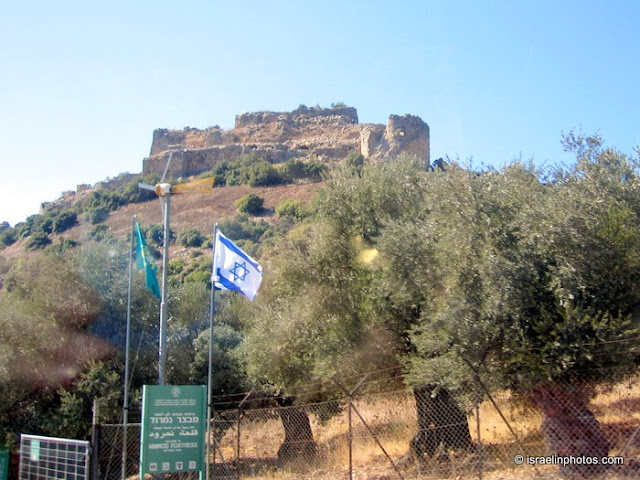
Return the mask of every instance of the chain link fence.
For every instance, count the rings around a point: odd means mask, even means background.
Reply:
[[[401,389],[377,393],[345,392],[342,398],[318,403],[298,403],[301,399],[274,397],[243,400],[241,408],[214,410],[210,451],[211,477],[217,479],[347,479],[370,480],[405,479],[499,479],[604,478],[609,479],[640,478],[640,379],[613,386],[588,389],[562,385],[549,385],[532,392],[526,399],[504,392],[486,394],[475,404],[434,385],[426,385],[413,390]],[[122,446],[122,425],[97,425],[98,480],[119,480]],[[127,476],[137,475],[139,448],[139,423],[128,426]]]

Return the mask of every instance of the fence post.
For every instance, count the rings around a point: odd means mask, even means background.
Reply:
[[[241,444],[241,424],[242,412],[243,414],[242,408],[238,409],[237,432],[237,440],[236,438],[237,444],[236,448],[237,450],[237,465],[238,479],[240,479],[240,460],[241,450],[240,452]]]
[[[361,388],[370,375],[369,373],[365,374],[353,389],[349,390],[337,380],[335,374],[332,378],[333,382],[345,393],[348,403],[348,440],[349,448],[348,446],[349,466],[349,480],[353,480],[352,458],[353,442],[352,419],[352,409],[354,408],[352,402],[353,397]]]
[[[241,435],[240,431],[241,423],[241,418],[243,414],[243,409],[244,405],[253,393],[255,388],[252,388],[244,397],[238,405],[238,414],[237,437],[237,466],[238,478],[239,480],[241,475],[240,470],[240,463]]]
[[[100,427],[98,423],[99,414],[98,407],[98,401],[95,397],[93,401],[92,414],[91,445],[90,472],[91,470],[90,476],[91,480],[98,480],[99,461],[100,449]]]
[[[476,426],[477,445],[478,461],[478,479],[482,480],[483,468],[483,453],[482,448],[481,433],[479,411],[479,404],[476,402],[475,408]]]
[[[352,459],[353,440],[352,421],[352,398],[349,394],[348,399],[348,446],[349,468],[349,480],[353,480]]]

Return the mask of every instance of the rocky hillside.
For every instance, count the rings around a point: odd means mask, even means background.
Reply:
[[[204,171],[216,172],[216,187],[211,194],[172,195],[171,224],[174,233],[195,229],[204,235],[210,234],[213,225],[237,214],[234,202],[251,192],[264,199],[263,219],[273,221],[275,207],[284,200],[293,199],[307,203],[321,186],[319,169],[324,170],[351,155],[358,154],[373,160],[384,161],[402,153],[415,155],[429,165],[429,126],[415,115],[390,115],[387,124],[359,124],[356,108],[336,104],[330,108],[301,106],[292,112],[265,112],[237,114],[234,129],[224,130],[217,126],[205,129],[155,130],[149,156],[143,160],[143,175],[160,176],[165,169],[170,153],[172,158],[167,179],[184,179]],[[158,225],[162,224],[160,204],[155,196],[142,196],[137,186],[139,174],[123,174],[95,185],[79,185],[76,191],[64,192],[58,200],[43,203],[40,213],[12,229],[7,225],[0,232],[0,265],[60,241],[82,242],[96,238],[95,231],[98,226],[101,233],[124,237],[130,226],[132,215],[136,215],[141,223]],[[220,169],[235,169],[218,178]],[[253,176],[256,172],[261,175],[259,183]]]
[[[274,208],[285,199],[296,199],[308,203],[323,183],[309,183],[266,187],[257,187],[239,186],[215,188],[211,194],[174,195],[171,199],[171,227],[177,234],[190,229],[196,229],[204,235],[210,235],[215,224],[236,215],[235,201],[249,193],[254,193],[264,199],[264,212],[261,217],[268,221],[274,218]],[[161,209],[158,199],[131,204],[115,209],[102,224],[106,227],[106,232],[123,239],[131,227],[131,219],[134,214],[142,224],[162,224]],[[86,241],[90,232],[96,226],[80,219],[80,223],[59,235],[49,234],[53,244],[58,243],[62,237],[79,242]],[[10,261],[31,254],[24,246],[29,239],[21,239],[0,251],[0,258],[4,257],[4,261]]]

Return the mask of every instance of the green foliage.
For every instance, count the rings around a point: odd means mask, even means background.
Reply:
[[[93,207],[89,208],[86,212],[86,217],[89,222],[94,225],[100,223],[104,221],[108,218],[109,214],[109,209],[105,207],[101,206],[99,207]]]
[[[212,382],[213,396],[220,400],[233,400],[228,395],[240,392],[245,392],[254,387],[247,379],[242,348],[244,341],[243,329],[244,331],[243,319],[246,315],[247,302],[238,296],[229,292],[216,295],[216,320],[213,330],[212,344],[214,361],[212,367]],[[207,377],[208,369],[209,337],[209,331],[207,327],[199,333],[193,344],[194,348],[194,357],[189,369],[189,378],[192,383],[204,383]]]
[[[63,232],[74,226],[78,224],[77,217],[77,213],[70,211],[62,211],[53,218],[52,223],[52,232],[58,234]]]
[[[167,364],[167,373],[171,382],[180,384],[191,383],[190,368],[195,356],[195,340],[201,332],[208,332],[209,316],[210,292],[207,287],[206,283],[187,282],[173,288],[170,314],[172,321],[169,325],[169,333],[168,338],[169,344]]]
[[[619,345],[633,346],[640,324],[635,314],[640,296],[634,285],[640,273],[637,213],[640,199],[635,192],[640,192],[636,163],[613,151],[601,149],[595,140],[579,142],[577,163],[571,170],[554,172],[553,181],[541,181],[550,177],[528,166],[513,164],[500,171],[489,171],[471,175],[448,168],[447,174],[432,176],[445,185],[429,204],[429,236],[424,236],[434,253],[423,258],[436,269],[436,274],[424,275],[424,281],[437,279],[421,307],[420,318],[411,334],[419,356],[412,358],[410,368],[421,381],[444,377],[456,384],[477,374],[498,384],[523,392],[545,382],[584,382],[610,380],[629,371],[635,362],[634,355],[619,349]],[[401,244],[389,237],[389,249],[401,249]],[[399,283],[412,287],[398,275],[393,278]],[[407,299],[417,290],[407,287]],[[412,283],[423,276],[413,274]]]
[[[58,255],[64,255],[68,250],[79,246],[79,242],[73,239],[65,238],[64,236],[60,236],[57,242],[50,245],[47,249],[47,253]]]
[[[242,185],[248,185],[254,187],[276,185],[283,182],[282,177],[272,164],[254,154],[240,156],[232,162],[224,162],[217,165],[207,176],[213,175],[215,185],[225,186]]]
[[[88,234],[88,238],[89,238],[97,242],[103,241],[106,237],[107,236],[108,228],[106,225],[96,225]]]
[[[295,157],[285,162],[282,166],[280,170],[281,174],[289,181],[293,181],[304,177],[306,172],[305,163]]]
[[[11,245],[17,241],[18,237],[18,231],[14,228],[8,228],[3,230],[0,234],[0,246],[6,247]]]
[[[52,243],[49,237],[45,232],[41,231],[37,231],[33,233],[25,244],[25,247],[30,250],[36,250],[41,249]]]
[[[81,374],[71,387],[63,387],[58,391],[59,399],[59,405],[55,411],[55,415],[48,418],[46,429],[49,434],[64,438],[89,439],[91,430],[91,420],[93,416],[93,401],[98,401],[99,421],[104,423],[118,421],[120,416],[122,381],[120,375],[114,369],[115,365],[101,361],[90,361],[85,372]]]
[[[0,354],[0,390],[3,400],[0,410],[0,437],[16,440],[18,432],[28,431],[53,436],[88,438],[91,419],[91,406],[94,398],[99,399],[101,416],[100,421],[117,422],[119,418],[122,384],[121,379],[126,311],[128,254],[126,247],[116,241],[64,251],[64,255],[53,253],[49,250],[15,264],[5,278],[5,291],[0,297],[0,328],[2,332]],[[156,380],[157,343],[157,301],[149,293],[138,274],[133,282],[132,325],[132,344],[137,345],[136,354],[137,367],[132,376],[132,390]]]
[[[210,267],[208,270],[196,270],[191,272],[185,276],[185,283],[196,283],[208,285],[211,281],[211,271]]]
[[[124,186],[114,191],[104,190],[106,189],[95,190],[90,194],[78,202],[75,206],[77,213],[85,213],[89,221],[93,224],[99,223],[103,221],[107,218],[109,212],[113,211],[122,206],[133,203],[138,203],[152,200],[156,198],[155,192],[137,187],[139,182],[151,184],[155,184],[159,178],[152,174],[151,176],[139,177],[129,182]]]
[[[207,176],[214,176],[214,184],[222,186],[245,185],[254,187],[263,186],[269,186],[302,180],[317,181],[321,180],[326,173],[326,167],[321,161],[303,161],[296,159],[291,159],[277,167],[254,154],[237,157],[236,161],[219,163],[211,172],[202,175]]]
[[[177,277],[181,274],[184,269],[186,264],[185,263],[182,259],[178,258],[173,258],[169,260],[169,276],[172,277]]]
[[[637,362],[633,353],[638,346],[640,290],[636,289],[640,274],[640,191],[638,161],[601,146],[601,141],[573,136],[568,143],[577,154],[576,166],[567,171],[546,172],[515,162],[500,170],[470,171],[451,162],[446,172],[427,172],[416,159],[404,158],[391,164],[371,165],[354,174],[351,164],[335,170],[316,202],[317,215],[303,226],[291,230],[283,244],[265,262],[270,273],[259,295],[246,346],[249,372],[256,378],[288,385],[398,362],[406,367],[415,383],[430,382],[470,390],[479,375],[490,388],[510,388],[522,392],[544,383],[602,381],[630,372]]]
[[[255,194],[251,193],[242,197],[234,202],[235,207],[237,208],[239,212],[248,214],[252,215],[256,215],[263,211],[264,199]]]
[[[200,283],[206,285],[210,285],[211,271],[212,266],[211,264],[211,256],[201,256],[193,259],[186,265],[182,268],[181,272],[177,275],[177,278],[188,283]]]
[[[245,241],[260,242],[265,234],[269,231],[270,225],[263,220],[253,221],[245,214],[239,214],[232,218],[228,218],[219,223],[219,229],[228,237],[235,241]]]
[[[286,199],[275,207],[275,213],[277,217],[289,219],[295,221],[299,221],[311,215],[312,213],[310,208],[299,200],[291,199]]]
[[[346,170],[354,175],[361,176],[365,163],[365,157],[360,153],[350,152],[344,161],[345,166]]]
[[[42,215],[37,214],[29,216],[24,222],[16,223],[16,229],[20,238],[25,238],[29,237],[33,233],[34,233],[38,230],[43,230],[40,228],[42,221]]]
[[[178,243],[183,246],[188,247],[201,247],[207,238],[197,230],[193,229],[189,229],[189,230],[182,232],[178,235]]]
[[[276,184],[282,183],[282,179],[280,175],[273,165],[268,162],[260,161],[249,167],[249,174],[247,184],[252,187],[267,186],[278,185]]]
[[[124,204],[122,197],[118,193],[105,190],[95,190],[86,197],[81,200],[77,205],[80,211],[88,211],[98,209],[103,209],[109,211],[113,211]]]
[[[148,226],[140,226],[147,241],[147,245],[151,247],[152,246],[160,247],[163,246],[164,232],[164,226],[160,224],[155,224]],[[174,230],[170,228],[169,231],[169,243],[171,244],[175,241],[176,237]],[[151,253],[157,257],[158,253],[152,250]]]
[[[422,198],[421,180],[426,173],[416,167],[411,159],[402,159],[393,165],[378,165],[359,178],[342,169],[335,172],[319,195],[316,216],[309,222],[291,230],[265,262],[265,271],[269,271],[256,303],[255,318],[248,333],[246,346],[247,366],[252,377],[262,381],[268,380],[284,387],[325,379],[334,374],[347,376],[400,364],[400,355],[407,352],[405,331],[413,317],[397,318],[398,311],[387,305],[388,292],[383,289],[380,267],[375,261],[375,239],[388,223],[403,218],[409,221],[415,219],[412,214]]]
[[[305,174],[308,179],[312,181],[320,181],[324,179],[328,172],[326,165],[320,161],[310,161],[306,162],[305,169]]]
[[[327,171],[325,165],[319,161],[302,161],[296,158],[294,158],[285,162],[280,169],[280,173],[284,180],[288,182],[293,182],[301,180],[320,181]]]
[[[118,190],[118,195],[119,195],[121,204],[140,203],[156,199],[157,197],[154,191],[139,188],[137,183],[145,183],[154,185],[159,181],[159,177],[155,174],[135,179],[126,184],[123,188]]]

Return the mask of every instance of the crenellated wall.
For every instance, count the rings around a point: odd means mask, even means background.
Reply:
[[[310,108],[302,106],[291,112],[267,112],[243,113],[236,116],[234,129],[224,130],[217,126],[207,128],[203,130],[187,127],[182,130],[156,129],[154,133],[149,157],[143,159],[143,174],[163,173],[170,152],[174,152],[169,175],[176,177],[198,173],[212,168],[220,162],[235,160],[239,156],[253,153],[271,163],[281,163],[293,158],[334,162],[344,159],[351,152],[362,153],[367,157],[378,159],[391,158],[401,153],[416,155],[428,164],[430,160],[429,149],[429,126],[416,115],[391,115],[386,126],[379,124],[359,124],[357,112],[354,107]]]

